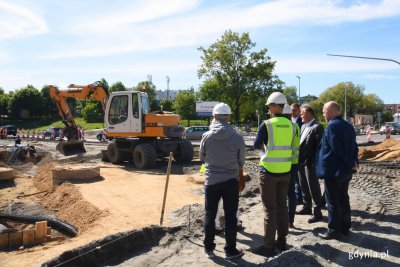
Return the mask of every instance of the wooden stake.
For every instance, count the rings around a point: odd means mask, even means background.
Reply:
[[[166,199],[167,195],[169,180],[170,173],[171,169],[171,166],[173,154],[174,153],[170,152],[169,157],[167,173],[166,183],[165,186],[163,202],[162,207],[160,222],[160,225],[162,225],[163,221],[164,212]]]
[[[42,244],[46,241],[47,227],[47,221],[39,221],[41,222],[36,222],[35,227],[35,241],[36,245]]]
[[[0,249],[5,248],[9,247],[8,246],[9,240],[9,233],[0,233]]]
[[[35,230],[33,229],[26,229],[28,230],[23,230],[22,239],[23,246],[33,246],[35,243]]]
[[[22,241],[22,231],[17,231],[19,232],[15,232],[9,233],[9,247],[17,247],[21,246],[23,242]]]

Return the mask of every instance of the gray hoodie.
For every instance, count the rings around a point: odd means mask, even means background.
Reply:
[[[203,134],[200,146],[200,160],[205,163],[206,170],[205,173],[205,185],[211,185],[223,182],[232,179],[239,179],[239,170],[242,170],[245,160],[245,155],[246,147],[242,136],[235,131],[230,124],[217,121],[210,125],[210,130]]]

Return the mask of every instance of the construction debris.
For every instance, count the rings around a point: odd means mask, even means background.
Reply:
[[[400,142],[394,139],[389,138],[379,144],[374,146],[362,147],[359,148],[359,159],[361,160],[376,161],[395,160],[400,159]]]

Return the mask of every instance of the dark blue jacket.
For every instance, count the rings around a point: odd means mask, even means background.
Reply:
[[[317,176],[322,179],[333,179],[336,177],[342,177],[347,176],[352,173],[352,169],[356,162],[358,164],[358,149],[354,127],[349,123],[343,120],[342,117],[338,116],[330,121],[323,136],[317,153],[316,168]]]

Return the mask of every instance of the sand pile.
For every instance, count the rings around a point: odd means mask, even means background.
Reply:
[[[360,160],[378,161],[391,160],[395,160],[400,159],[400,142],[394,139],[390,138],[379,144],[375,146],[372,146],[363,148],[359,148],[359,153],[358,155]]]
[[[80,233],[92,227],[95,221],[99,218],[103,216],[107,215],[107,212],[99,210],[99,209],[84,199],[76,186],[72,184],[67,182],[55,188],[53,192],[46,194],[42,199],[42,205],[48,209],[55,211],[57,215],[57,218],[67,222],[73,225],[77,228]]]
[[[58,219],[65,221],[75,226],[80,233],[92,227],[96,220],[101,217],[107,215],[107,211],[102,211],[84,199],[76,186],[68,182],[63,183],[59,186],[53,186],[52,170],[59,167],[61,165],[55,162],[51,162],[43,165],[39,168],[37,174],[34,178],[34,184],[40,191],[49,190],[46,194],[41,197],[41,204],[46,208],[55,212]]]

